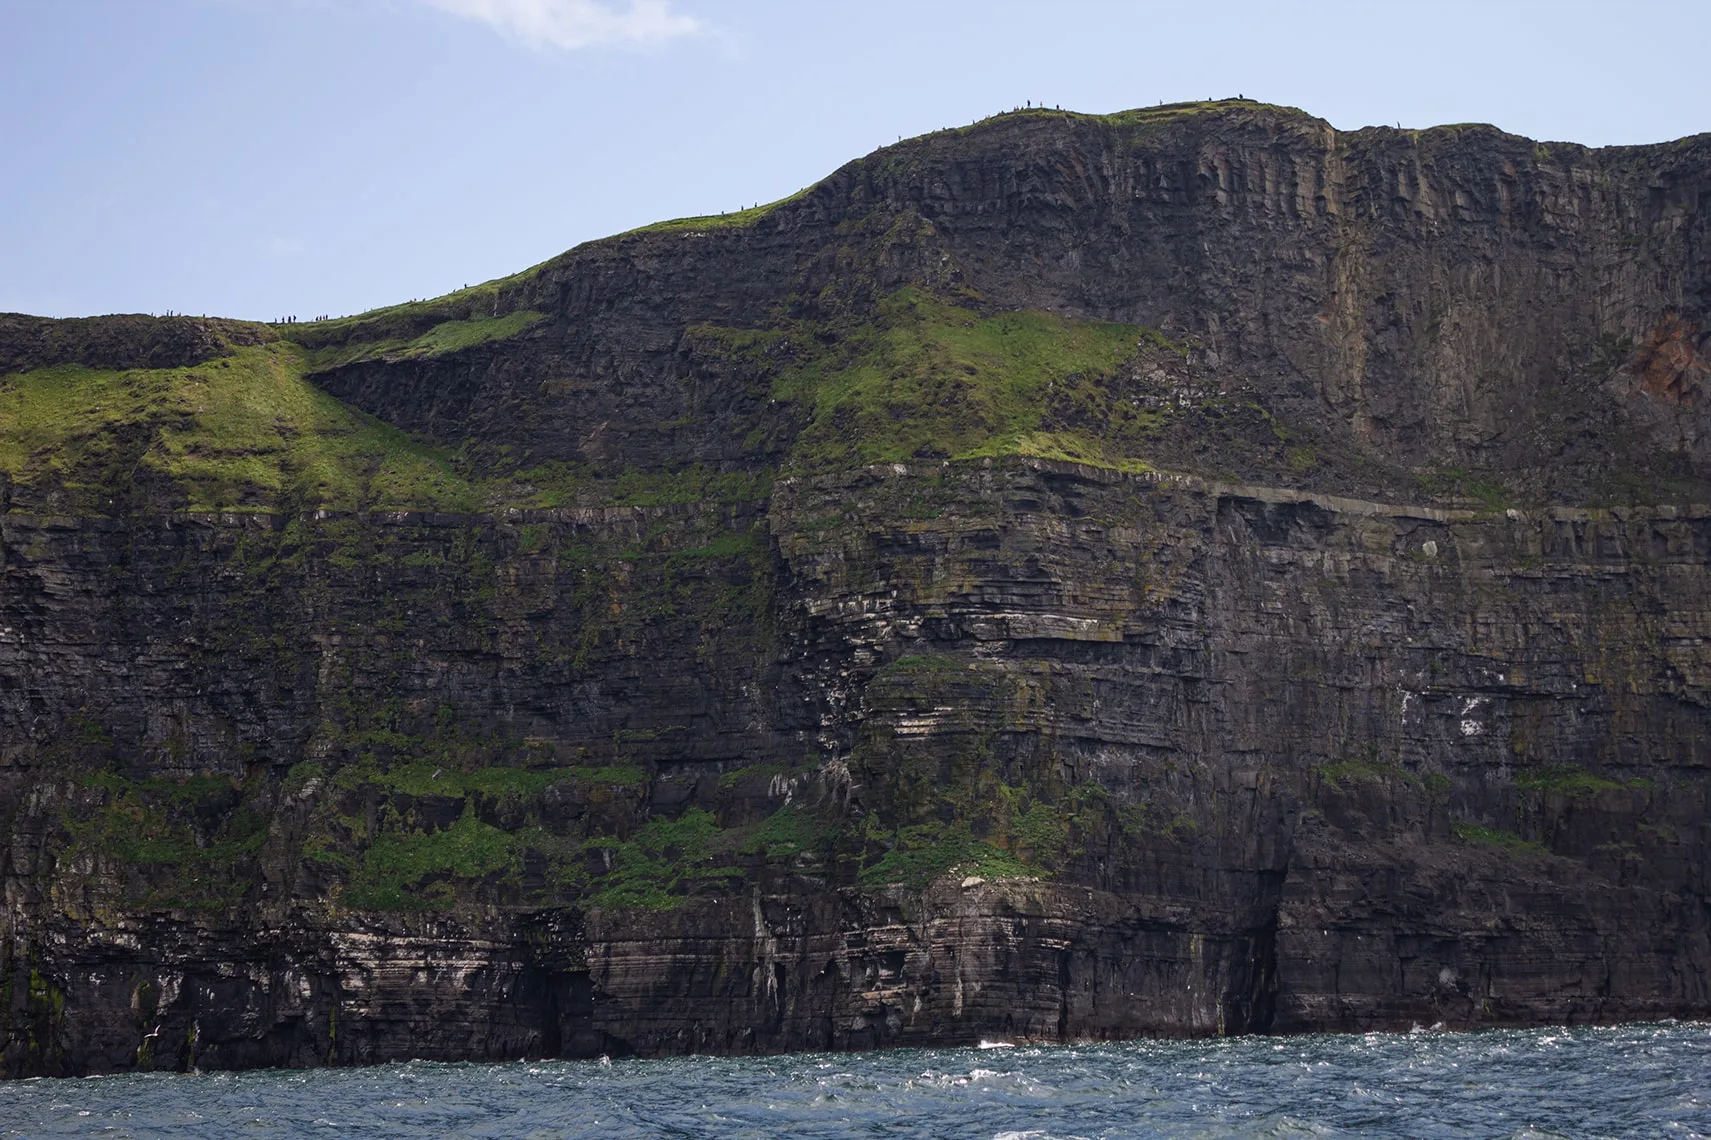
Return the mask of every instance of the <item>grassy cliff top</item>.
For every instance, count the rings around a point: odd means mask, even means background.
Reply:
[[[101,512],[142,504],[195,510],[263,508],[285,504],[332,507],[475,507],[473,486],[454,472],[446,456],[322,393],[305,379],[306,352],[287,341],[233,348],[228,355],[178,368],[101,370],[68,363],[0,377],[0,468],[20,491],[68,513]]]

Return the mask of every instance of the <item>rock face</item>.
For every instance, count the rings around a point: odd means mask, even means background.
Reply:
[[[207,321],[0,322],[0,815],[6,820],[0,1053],[8,1074],[915,1044],[1630,1019],[1711,1014],[1711,323],[1711,139],[1595,151],[1472,127],[1343,133],[1299,112],[1234,102],[1107,117],[1025,112],[885,149],[775,207],[627,233],[467,293],[336,322],[277,329]],[[262,359],[396,432],[376,435],[346,502],[292,429],[264,447],[203,410],[216,368]],[[86,384],[166,393],[104,434],[42,445],[39,409]],[[328,456],[361,443],[355,416],[324,429]],[[447,481],[382,482],[402,455]]]

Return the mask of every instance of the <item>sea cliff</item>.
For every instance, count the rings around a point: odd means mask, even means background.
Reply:
[[[1342,132],[1300,111],[1231,100],[1101,116],[1028,111],[890,146],[771,207],[650,227],[580,247],[509,279],[353,318],[284,326],[184,318],[0,319],[0,975],[0,1056],[9,1075],[448,1059],[860,1048],[906,1044],[1594,1021],[1711,1014],[1711,403],[1711,137],[1599,151],[1476,126]]]

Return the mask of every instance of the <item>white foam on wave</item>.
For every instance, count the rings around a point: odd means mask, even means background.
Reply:
[[[982,1039],[978,1044],[978,1048],[983,1050],[998,1049],[1009,1049],[1015,1047],[1014,1043],[1003,1041],[995,1041]]]
[[[963,1076],[953,1072],[937,1072],[930,1070],[923,1072],[910,1083],[920,1087],[933,1088],[962,1088],[994,1082],[1012,1082],[1027,1087],[1034,1086],[1034,1082],[1020,1072],[1008,1072],[976,1067]]]

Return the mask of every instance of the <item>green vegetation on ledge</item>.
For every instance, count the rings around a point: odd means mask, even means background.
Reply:
[[[806,472],[921,459],[971,459],[1011,455],[1064,459],[1135,470],[1147,468],[1136,452],[1163,414],[1123,389],[1122,366],[1145,348],[1174,355],[1179,351],[1158,333],[1138,326],[1067,319],[1039,311],[987,315],[910,287],[881,300],[870,319],[828,324],[785,321],[770,329],[749,331],[700,327],[701,334],[723,342],[727,353],[775,370],[774,398],[797,405],[805,421],[791,451],[791,465]]]
[[[1558,765],[1521,771],[1516,774],[1516,784],[1525,790],[1560,794],[1572,797],[1592,796],[1610,791],[1645,790],[1651,787],[1651,782],[1642,778],[1635,778],[1625,783],[1596,775],[1574,766]]]
[[[364,852],[362,864],[345,893],[344,900],[355,907],[379,910],[433,910],[456,901],[458,891],[456,879],[472,880],[510,873],[514,865],[519,840],[515,835],[481,821],[468,810],[452,826],[436,832],[381,832]]]
[[[1548,849],[1541,843],[1523,837],[1505,829],[1489,827],[1467,821],[1458,821],[1453,824],[1452,829],[1457,838],[1469,844],[1494,848],[1515,853],[1546,854]]]
[[[68,845],[64,856],[69,864],[85,864],[106,877],[124,901],[147,908],[220,910],[234,905],[252,886],[257,873],[257,859],[269,829],[265,791],[260,782],[205,775],[181,779],[152,778],[134,781],[111,771],[81,772],[76,781],[81,807],[68,812],[64,822]]]
[[[356,340],[344,345],[326,347],[314,351],[310,359],[316,371],[369,360],[399,361],[430,358],[463,350],[483,344],[512,338],[545,319],[545,314],[529,310],[520,310],[501,316],[445,320],[413,338],[391,337],[373,340]]]
[[[772,213],[781,207],[804,198],[814,188],[810,186],[778,200],[745,209],[726,213],[679,218],[648,224],[625,232],[617,237],[629,237],[633,235],[678,232],[700,232],[717,229],[745,227]]]
[[[99,371],[69,364],[0,378],[0,469],[17,484],[59,494],[59,509],[71,512],[110,510],[151,485],[162,492],[155,501],[192,510],[257,509],[287,503],[334,508],[409,508],[470,509],[478,504],[473,487],[455,472],[445,456],[322,392],[305,379],[305,354],[292,344],[279,342],[236,348],[231,355],[190,367],[155,370]]]
[[[900,829],[891,848],[876,862],[862,870],[859,881],[868,885],[900,884],[919,888],[950,871],[988,879],[1013,879],[1040,875],[1040,871],[1029,867],[1009,852],[974,836],[965,822],[951,824],[936,823],[913,825]]]

